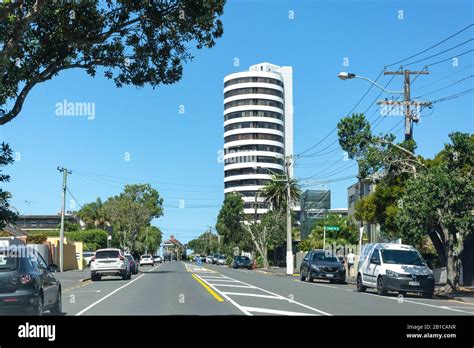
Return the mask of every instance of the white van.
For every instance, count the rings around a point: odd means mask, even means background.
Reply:
[[[432,270],[430,270],[420,254],[414,247],[407,245],[387,243],[379,243],[377,244],[369,244],[364,247],[358,267],[357,278],[357,292],[363,292],[368,288],[376,288],[379,295],[383,295],[390,291],[394,291],[404,294],[407,292],[416,292],[421,293],[424,298],[431,298],[433,295],[435,282]]]

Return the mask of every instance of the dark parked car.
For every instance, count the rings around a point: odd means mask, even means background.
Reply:
[[[311,283],[315,279],[323,279],[330,280],[331,283],[336,282],[345,283],[346,271],[344,265],[340,262],[336,256],[322,250],[314,250],[307,253],[302,262],[300,269],[300,278],[302,281],[306,280]]]
[[[235,256],[232,263],[232,267],[235,269],[240,268],[246,268],[250,270],[252,269],[252,264],[250,258],[246,256]]]
[[[139,268],[139,264],[134,258],[131,254],[125,254],[125,257],[129,260],[130,264],[130,270],[133,275],[138,274]]]
[[[7,314],[16,314],[20,312],[27,314],[42,315],[44,311],[50,310],[52,314],[58,315],[62,313],[62,307],[61,284],[55,277],[54,273],[57,269],[56,265],[48,265],[40,254],[35,250],[29,247],[16,245],[16,246],[0,248],[0,312]]]

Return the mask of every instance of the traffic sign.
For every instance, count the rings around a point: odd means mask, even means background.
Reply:
[[[340,227],[338,226],[324,226],[327,231],[339,231],[340,229]]]

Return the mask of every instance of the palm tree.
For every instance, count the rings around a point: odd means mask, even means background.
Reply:
[[[286,206],[288,200],[287,187],[287,182],[286,175],[282,174],[274,174],[264,187],[260,189],[261,195],[265,201],[270,203],[274,209],[281,209]],[[300,196],[301,192],[299,185],[296,180],[292,178],[289,182],[290,190],[290,201],[294,202],[298,200]]]

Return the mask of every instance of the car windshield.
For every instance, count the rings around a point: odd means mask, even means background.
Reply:
[[[425,264],[418,252],[411,250],[395,250],[383,249],[381,251],[383,262],[389,264],[415,265],[420,266]]]
[[[314,253],[311,260],[313,261],[317,261],[334,262],[339,262],[337,258],[332,255],[326,255],[323,253]]]
[[[17,268],[18,262],[18,257],[11,255],[7,255],[9,254],[5,251],[0,251],[0,271],[9,271],[14,270]]]
[[[241,261],[245,261],[249,260],[249,258],[245,256],[240,256],[236,257],[236,260]]]
[[[115,250],[106,250],[102,251],[98,251],[95,256],[97,260],[98,259],[113,258],[118,258],[119,256],[119,252]]]
[[[142,255],[142,258],[149,258],[152,256],[150,255]]]

